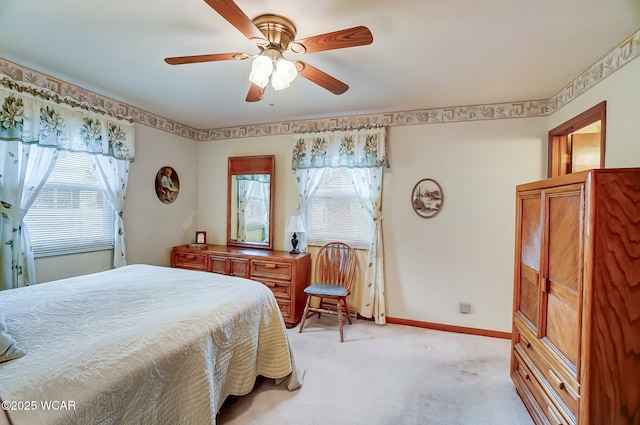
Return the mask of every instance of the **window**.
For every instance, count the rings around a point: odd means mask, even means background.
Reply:
[[[60,155],[54,169],[25,217],[35,256],[41,256],[92,251],[114,248],[114,211],[108,200],[97,175],[93,161],[89,154],[63,151]]]
[[[373,222],[368,213],[361,205],[356,192],[352,185],[348,172],[343,168],[328,168],[318,189],[312,197],[306,210],[305,225],[309,245],[322,245],[328,242],[335,241],[345,242],[356,248],[368,248],[372,237],[373,227]]]

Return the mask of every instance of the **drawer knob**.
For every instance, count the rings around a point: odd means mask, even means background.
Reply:
[[[565,384],[556,374],[552,369],[549,369],[549,373],[552,378],[554,381],[558,389],[563,390],[566,388]]]
[[[265,267],[270,269],[274,269],[278,266],[276,264],[272,263],[267,263],[266,262]]]

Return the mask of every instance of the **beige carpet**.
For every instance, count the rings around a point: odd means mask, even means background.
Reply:
[[[509,377],[510,340],[499,339],[430,330],[390,324],[380,326],[365,320],[356,320],[352,326],[345,325],[345,342],[340,344],[336,318],[323,316],[320,320],[313,318],[308,321],[302,334],[297,328],[287,331],[299,366],[305,369],[303,388],[292,392],[268,379],[258,380],[253,392],[223,407],[217,419],[218,425],[321,425],[334,424],[357,425],[501,425],[529,425],[533,424]]]

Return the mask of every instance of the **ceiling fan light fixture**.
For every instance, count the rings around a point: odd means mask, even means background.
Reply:
[[[276,72],[274,72],[271,77],[271,84],[274,90],[281,90],[289,87],[290,86],[290,82],[289,82],[280,74]]]
[[[295,79],[297,75],[297,71],[296,67],[292,62],[287,60],[281,57],[276,63],[276,69],[275,73],[281,78],[288,83],[291,83]]]
[[[269,81],[269,75],[262,75],[258,73],[256,73],[252,71],[249,76],[249,81],[261,88],[265,88]]]
[[[268,84],[269,78],[273,71],[273,62],[270,56],[264,55],[260,55],[255,58],[252,64],[252,69],[249,76],[249,80],[253,83],[257,85],[261,88],[263,88]]]
[[[271,58],[265,55],[260,55],[255,58],[252,64],[252,73],[260,77],[264,76],[268,78],[268,77],[273,71],[273,62]]]

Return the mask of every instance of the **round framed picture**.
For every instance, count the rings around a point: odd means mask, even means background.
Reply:
[[[413,209],[420,217],[427,218],[431,218],[437,215],[440,211],[442,207],[444,199],[444,195],[441,186],[434,180],[429,178],[425,178],[416,183],[411,194],[411,204]]]
[[[176,172],[172,167],[164,166],[158,170],[155,180],[155,188],[158,199],[165,204],[169,204],[175,201],[179,193],[180,185],[178,176]]]

